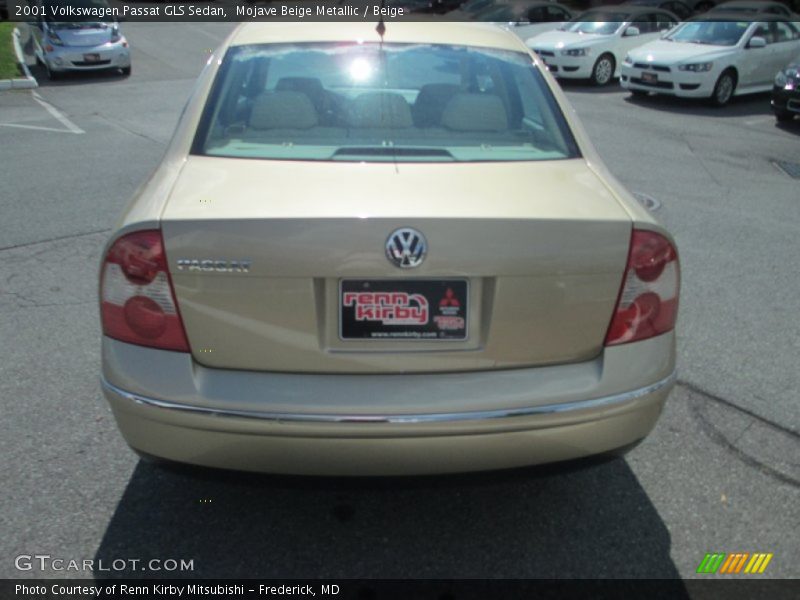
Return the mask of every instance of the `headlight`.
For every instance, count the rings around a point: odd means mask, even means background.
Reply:
[[[774,82],[775,86],[782,88],[786,86],[788,80],[786,75],[784,71],[779,71],[776,76]]]
[[[587,56],[589,53],[588,49],[584,48],[580,48],[576,49],[566,49],[561,51],[561,54],[565,56],[576,56],[574,57],[583,56]]]
[[[631,65],[633,64],[633,61],[629,54],[626,54],[626,55],[623,62],[626,64]]]
[[[704,63],[696,63],[679,65],[678,68],[680,71],[701,72],[706,72],[711,70],[713,66],[713,62],[708,62]]]
[[[63,42],[56,32],[51,30],[48,34],[49,41],[54,45],[63,46],[64,44]]]

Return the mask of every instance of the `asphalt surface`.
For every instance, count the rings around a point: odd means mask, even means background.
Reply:
[[[654,433],[623,460],[475,476],[356,481],[299,479],[162,469],[140,461],[121,440],[98,386],[100,333],[95,292],[101,247],[128,197],[158,163],[198,71],[231,24],[124,24],[133,49],[133,76],[72,76],[36,91],[0,92],[0,405],[4,414],[0,422],[0,577],[86,577],[81,571],[15,570],[14,556],[40,553],[67,559],[170,558],[194,560],[194,569],[181,577],[691,577],[706,552],[773,552],[765,577],[797,577],[800,546],[800,410],[800,284],[797,273],[800,184],[771,164],[772,159],[800,162],[800,124],[777,128],[764,95],[739,99],[723,110],[665,98],[634,100],[617,87],[601,90],[568,83],[564,87],[610,169],[633,191],[655,198],[661,205],[656,214],[676,236],[682,258],[683,282],[679,328],[679,382]],[[111,575],[165,575],[147,571]]]

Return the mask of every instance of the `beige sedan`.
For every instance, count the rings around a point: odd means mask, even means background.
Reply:
[[[673,240],[606,170],[552,76],[515,35],[491,25],[462,23],[388,23],[382,33],[374,24],[250,23],[236,29],[204,69],[161,165],[135,195],[107,244],[101,270],[102,386],[125,440],[142,455],[197,465],[278,473],[333,475],[419,474],[487,470],[558,461],[620,450],[641,441],[654,426],[674,381],[679,265]]]

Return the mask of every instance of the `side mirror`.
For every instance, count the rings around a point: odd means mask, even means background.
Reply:
[[[763,48],[767,46],[765,38],[759,36],[755,36],[750,39],[747,45],[748,48]]]
[[[624,37],[640,36],[640,31],[638,27],[633,26],[629,26],[624,32]]]

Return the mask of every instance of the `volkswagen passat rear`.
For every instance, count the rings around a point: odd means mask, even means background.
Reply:
[[[137,193],[107,245],[102,267],[103,388],[125,439],[139,453],[197,465],[282,473],[341,475],[433,473],[496,469],[569,459],[615,450],[643,439],[654,425],[674,379],[674,335],[679,283],[678,258],[670,237],[606,171],[552,77],[513,34],[487,25],[392,23],[381,37],[373,24],[281,24],[242,25],[208,62],[160,167]]]

